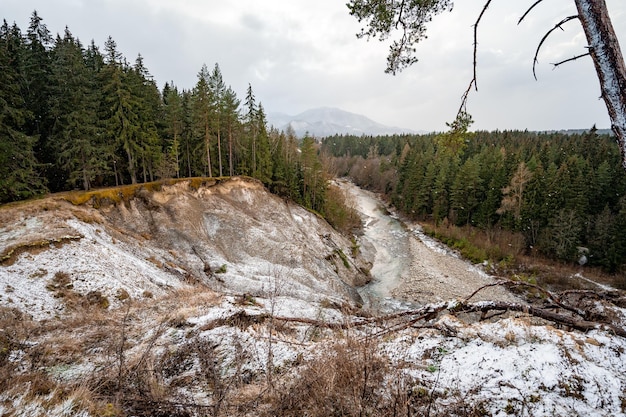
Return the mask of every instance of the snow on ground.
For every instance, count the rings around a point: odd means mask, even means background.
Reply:
[[[444,316],[438,321],[459,332],[453,337],[444,337],[438,332],[425,332],[416,337],[407,335],[383,344],[384,348],[395,361],[423,366],[407,370],[428,389],[462,398],[465,402],[477,404],[484,401],[489,415],[560,416],[625,416],[624,408],[626,381],[626,340],[599,332],[583,334],[558,330],[548,326],[530,325],[526,319],[504,319],[494,323],[476,323],[468,326],[451,316]]]
[[[30,315],[37,320],[53,317],[64,310],[64,301],[55,295],[54,291],[50,290],[49,285],[57,273],[67,273],[71,282],[64,286],[80,294],[85,295],[93,291],[99,291],[112,304],[116,304],[121,290],[125,290],[132,298],[141,298],[147,294],[157,295],[162,294],[168,289],[180,287],[182,282],[173,275],[164,271],[148,260],[132,255],[133,249],[123,242],[117,241],[96,225],[88,224],[75,220],[68,220],[67,224],[83,237],[78,241],[73,241],[57,247],[50,247],[37,254],[24,253],[20,255],[12,265],[0,267],[0,304],[10,307],[16,307]]]
[[[186,349],[209,346],[225,382],[236,376],[249,384],[275,374],[284,381],[296,381],[306,362],[330,353],[334,344],[362,340],[374,341],[375,351],[391,365],[390,381],[401,375],[409,381],[408,390],[433,397],[433,410],[442,416],[450,403],[480,405],[486,416],[626,416],[626,340],[602,331],[585,333],[560,329],[534,321],[522,313],[495,321],[466,320],[444,313],[419,327],[405,326],[400,330],[384,332],[388,328],[381,322],[332,330],[316,323],[363,324],[371,312],[357,309],[347,290],[333,291],[341,281],[330,281],[333,264],[325,258],[333,251],[319,235],[318,219],[304,210],[277,205],[267,214],[253,208],[260,205],[258,190],[248,184],[240,193],[232,183],[233,195],[227,189],[197,197],[185,193],[181,213],[194,205],[213,204],[214,211],[207,211],[195,219],[174,215],[175,222],[165,223],[166,209],[156,214],[165,225],[160,231],[135,219],[135,230],[119,231],[134,215],[132,206],[113,226],[84,222],[70,216],[54,225],[58,233],[77,234],[83,238],[35,252],[20,254],[11,265],[0,265],[0,306],[19,308],[37,320],[55,319],[61,322],[68,316],[65,300],[48,287],[57,273],[69,274],[68,289],[84,295],[97,290],[111,301],[105,316],[123,317],[126,305],[138,310],[129,315],[128,358],[143,356],[154,339],[153,360],[162,364],[167,358],[181,358],[181,368],[161,381],[172,391],[201,404],[211,404],[212,398],[205,384],[198,383],[198,361],[184,362]],[[49,398],[34,399],[17,390],[0,393],[0,415],[27,416],[90,416],[96,414],[80,408],[71,396],[58,404],[46,405]],[[75,362],[54,364],[44,369],[55,381],[79,380],[110,364],[111,358],[102,353],[112,342],[105,340],[85,350]],[[411,245],[434,246],[439,269],[449,264],[440,257],[450,254],[420,235],[421,244],[409,231],[394,229],[365,254],[388,251],[387,259],[404,258],[416,253]],[[211,276],[213,293],[202,283],[191,284],[183,279],[187,271],[204,267],[187,242],[196,243],[201,237],[214,246],[197,249],[214,270],[224,264],[225,271]],[[46,222],[34,216],[0,228],[0,244],[6,246],[45,229]],[[41,335],[13,351],[9,359],[18,363],[27,359],[26,347],[49,343],[63,344],[67,334]],[[229,201],[239,201],[245,207],[227,221],[248,216],[244,228],[237,224],[229,224],[215,213],[229,211]],[[378,303],[393,311],[408,311],[416,305],[385,297]],[[163,245],[177,223],[186,238],[170,246]],[[71,337],[95,344],[88,333],[99,329],[80,328]],[[393,279],[406,279],[406,264],[390,268]],[[409,241],[406,256],[400,256],[397,242]],[[105,337],[114,341],[121,331],[118,324]],[[284,227],[266,225],[269,215]],[[373,216],[369,221],[371,228],[384,223]],[[128,300],[118,299],[121,288],[130,294]],[[239,234],[252,240],[243,242],[236,239]],[[444,280],[442,270],[431,276]],[[460,275],[468,266],[456,266]],[[616,309],[616,314],[626,317],[623,309]],[[416,284],[416,290],[423,289],[424,283]],[[214,201],[219,197],[228,203]]]

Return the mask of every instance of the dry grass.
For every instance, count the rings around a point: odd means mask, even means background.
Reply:
[[[160,180],[153,182],[128,185],[98,189],[86,191],[75,191],[59,193],[56,197],[69,202],[76,206],[84,205],[88,203],[97,208],[107,205],[125,203],[136,197],[141,197],[141,193],[148,192],[160,191],[163,186],[170,186],[183,183],[186,183],[189,188],[195,190],[205,187],[210,187],[224,182],[230,180],[230,177],[211,178],[205,177],[194,177],[192,178],[187,178]],[[242,180],[248,180],[244,176]]]
[[[25,242],[6,248],[0,255],[0,265],[8,266],[13,264],[19,256],[21,254],[27,252],[32,254],[36,254],[46,250],[54,246],[62,245],[72,241],[80,240],[83,236],[77,235],[72,236],[61,236],[61,237]]]
[[[530,277],[539,285],[553,291],[559,291],[571,289],[591,289],[598,290],[597,286],[583,279],[578,278],[576,274],[581,274],[594,281],[620,289],[626,289],[626,271],[613,275],[605,273],[598,268],[586,267],[581,267],[575,264],[567,264],[546,258],[538,255],[533,252],[528,253],[525,246],[524,239],[521,234],[503,230],[496,230],[488,231],[468,226],[460,227],[447,224],[437,225],[427,222],[420,222],[427,233],[442,241],[452,248],[458,249],[465,258],[477,263],[487,260],[493,265],[496,274],[507,276],[523,276]]]

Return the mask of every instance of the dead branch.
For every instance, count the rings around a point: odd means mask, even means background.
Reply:
[[[478,89],[477,84],[477,48],[478,44],[477,40],[478,26],[483,16],[489,7],[492,0],[488,0],[484,5],[482,10],[473,26],[474,37],[473,50],[473,77],[463,95],[462,96],[461,105],[459,109],[457,114],[462,114],[460,113],[466,112],[467,102],[468,96],[473,86],[477,92]]]
[[[590,56],[591,54],[591,52],[586,52],[588,53],[581,54],[565,60],[555,63],[552,64],[554,67],[555,68],[559,66],[568,62],[574,61],[578,59],[583,57]]]
[[[521,304],[505,302],[492,302],[488,303],[461,304],[457,311],[468,312],[482,312],[486,313],[492,311],[513,311],[522,312],[561,325],[573,328],[582,331],[587,331],[600,329],[614,333],[616,335],[626,338],[626,329],[615,325],[611,323],[602,323],[584,320],[552,312],[546,309]]]
[[[410,328],[439,328],[431,322],[445,311],[452,315],[476,312],[482,313],[482,319],[495,317],[510,311],[523,313],[563,326],[581,331],[602,330],[610,332],[626,339],[626,329],[609,321],[608,319],[592,320],[587,312],[564,303],[559,296],[533,284],[511,281],[499,281],[485,286],[478,289],[464,300],[447,303],[430,304],[414,310],[410,310],[385,316],[354,320],[349,322],[339,323],[306,318],[286,317],[273,317],[273,320],[285,323],[294,323],[335,330],[346,330],[371,325],[378,325],[381,329],[365,338],[380,337]],[[524,304],[508,302],[485,302],[469,303],[469,300],[482,290],[493,286],[520,287],[526,287],[536,289],[546,296],[551,305],[540,307]],[[221,326],[234,326],[245,327],[263,322],[269,319],[270,315],[266,313],[251,315],[242,310],[226,318],[217,319],[203,326],[202,331]],[[592,294],[600,298],[611,298],[611,295]],[[571,291],[561,295],[570,295]]]
[[[518,21],[518,26],[525,18],[536,6],[542,2],[544,1],[542,0],[537,0],[521,17]]]
[[[494,283],[485,285],[479,288],[464,300],[463,303],[466,303],[477,294],[484,289],[496,286],[503,286],[510,289],[516,287],[523,287],[535,289],[541,293],[558,308],[561,308],[577,315],[583,318],[587,318],[587,312],[565,304],[561,301],[559,296],[537,285],[525,282],[505,280],[501,280]]]
[[[533,75],[536,81],[537,80],[536,71],[536,65],[538,62],[538,55],[542,46],[549,36],[557,29],[565,30],[562,27],[562,25],[570,21],[575,19],[579,19],[579,15],[572,15],[574,16],[569,16],[565,18],[558,23],[551,29],[545,34],[539,43],[533,60]]]

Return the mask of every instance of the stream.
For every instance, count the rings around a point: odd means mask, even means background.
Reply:
[[[363,233],[359,240],[360,249],[367,259],[373,259],[373,265],[371,270],[372,282],[363,287],[359,288],[359,293],[368,307],[378,310],[387,311],[392,311],[413,306],[413,304],[394,299],[391,294],[392,290],[399,285],[403,276],[409,272],[411,258],[410,241],[410,233],[402,222],[389,213],[375,194],[359,187],[348,181],[340,181],[339,185],[354,201],[357,210],[361,215],[364,224]]]

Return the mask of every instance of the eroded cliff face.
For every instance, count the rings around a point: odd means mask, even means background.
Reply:
[[[272,294],[314,301],[327,300],[334,303],[359,303],[360,299],[355,288],[368,282],[367,261],[351,255],[351,242],[333,229],[319,216],[269,193],[260,182],[243,178],[235,178],[196,188],[185,182],[162,186],[158,191],[139,190],[130,200],[104,206],[90,202],[77,207],[57,196],[26,204],[1,208],[0,213],[0,253],[4,258],[0,267],[0,285],[9,290],[0,298],[0,304],[16,307],[38,319],[61,313],[67,304],[60,301],[57,286],[62,286],[81,296],[97,294],[114,304],[127,297],[140,298],[160,295],[171,289],[201,283],[220,293],[259,296]]]

